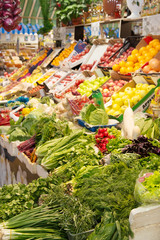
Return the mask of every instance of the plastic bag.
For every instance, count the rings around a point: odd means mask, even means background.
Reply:
[[[135,200],[140,203],[143,204],[160,203],[160,172],[158,171],[153,172],[151,171],[142,171],[139,176],[139,177],[136,182],[134,193]]]
[[[92,97],[97,108],[103,109],[105,111],[104,103],[102,94],[98,88],[97,90],[93,91],[92,92]]]

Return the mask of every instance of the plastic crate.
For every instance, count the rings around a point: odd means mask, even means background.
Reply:
[[[120,57],[123,52],[124,52],[131,47],[132,47],[136,48],[137,45],[143,37],[144,36],[130,36],[126,38],[124,42],[122,47],[117,50],[109,59],[110,61],[117,53],[117,57],[116,58]],[[100,64],[96,65],[102,70],[105,75],[109,72],[108,71],[112,69],[112,67],[102,66]]]
[[[115,127],[119,122],[117,120],[113,119],[109,119],[110,123],[107,125],[100,125],[94,126],[87,123],[81,119],[77,119],[79,125],[86,128],[87,129],[92,132],[96,132],[98,130],[96,129],[103,128],[110,128],[114,126]]]
[[[90,234],[95,230],[93,229],[86,231],[81,233],[73,234],[69,232],[67,233],[68,237],[69,240],[86,240]]]

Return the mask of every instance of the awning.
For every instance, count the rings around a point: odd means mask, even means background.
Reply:
[[[40,5],[39,0],[20,0],[22,12],[20,15],[22,16],[22,21],[21,26],[22,24],[22,29],[21,31],[15,30],[11,31],[12,34],[18,33],[18,34],[22,33],[24,34],[26,33],[31,34],[37,33],[37,32],[43,25],[43,19]],[[52,6],[49,15],[50,18],[53,19],[54,15],[53,7]],[[6,31],[2,28],[0,28],[0,32],[2,33],[6,33]],[[56,22],[54,19],[53,23]],[[53,3],[53,0],[52,1]]]
[[[37,24],[42,25],[43,23],[43,19],[40,5],[39,0],[21,0],[21,5],[22,13],[21,15],[23,19],[23,23],[27,25],[29,23],[31,23],[33,25]],[[54,13],[53,8],[51,8],[51,10],[49,14],[49,16],[52,20],[53,19]]]
[[[29,24],[25,25],[24,23],[20,23],[21,26],[22,24],[22,28],[21,31],[19,31],[16,29],[11,31],[10,33],[15,34],[15,33],[20,34],[20,33],[25,34],[25,33],[29,34],[33,34],[37,33],[37,32],[43,25],[40,26],[39,24],[34,24],[36,25]],[[5,34],[3,33],[8,33],[3,29],[5,28],[0,28],[0,33]]]

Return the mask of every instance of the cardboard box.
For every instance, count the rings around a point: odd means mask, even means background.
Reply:
[[[112,74],[117,74],[119,79],[127,80],[126,79],[126,78],[131,79],[132,79],[132,74],[134,75],[137,73],[134,73],[130,74],[132,73],[126,74],[121,74],[118,72],[116,72],[112,70]],[[148,38],[146,37],[144,37],[144,38],[140,40],[140,41],[135,48],[138,50],[143,47],[146,47],[148,45],[147,40],[144,40]],[[154,39],[159,39],[160,41],[160,35],[150,35],[150,37],[152,37]],[[160,60],[160,50],[155,56],[154,58],[156,58]],[[141,68],[136,72],[139,73],[141,72],[142,74]],[[151,78],[152,75],[153,74],[149,74]],[[157,76],[157,81],[159,78],[159,76]],[[143,74],[144,76],[144,73]]]
[[[155,95],[155,89],[160,86],[160,78],[157,83],[157,85],[155,85],[155,88],[152,88],[138,103],[132,107],[132,110],[135,112],[140,112],[138,111],[145,112],[147,110],[150,104],[152,99],[154,99]],[[122,87],[118,92],[122,92],[126,89],[124,88],[130,87],[132,88],[136,86],[136,82],[132,80],[132,81],[129,82]],[[123,120],[123,114],[122,114],[117,117],[109,115],[110,119],[111,118],[117,119],[120,122],[124,121]]]

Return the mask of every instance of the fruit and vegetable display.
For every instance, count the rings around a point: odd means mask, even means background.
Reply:
[[[46,81],[45,79],[45,86],[46,84],[48,88],[51,89],[54,87],[55,83],[59,81],[59,80],[67,75],[67,72],[66,72],[62,70],[58,70],[60,71],[56,71],[55,74],[51,75]]]
[[[121,43],[116,43],[112,46],[109,46],[104,54],[101,58],[99,64],[102,67],[111,67],[115,64],[119,64],[123,59],[124,62],[131,53],[133,49],[133,47],[128,48],[128,49],[121,54],[118,52],[117,51],[124,45]]]
[[[2,231],[2,239],[27,239],[53,239],[66,240],[70,239],[83,240],[130,240],[134,234],[131,229],[132,225],[129,220],[131,210],[140,206],[145,203],[159,203],[160,151],[160,117],[154,114],[154,106],[159,106],[159,81],[155,82],[145,83],[112,78],[108,76],[97,77],[96,73],[91,77],[86,77],[82,70],[78,71],[59,69],[50,66],[45,70],[36,64],[36,68],[21,68],[11,76],[7,86],[1,95],[0,128],[0,138],[2,146],[9,146],[9,158],[12,153],[17,153],[16,161],[12,160],[11,174],[15,177],[14,184],[7,185],[2,182],[0,189],[0,234]],[[23,162],[24,168],[30,173],[31,178],[27,185],[23,181],[24,170],[19,182],[13,170],[21,168],[18,164],[18,158]],[[153,53],[153,49],[158,50],[159,42],[153,40],[146,46],[148,53]],[[145,113],[140,109],[136,114],[133,107],[138,103],[142,108],[151,105]],[[135,55],[138,60],[138,55],[144,52],[140,50],[134,49],[130,57]],[[158,69],[159,63],[152,57],[154,69]],[[65,51],[60,57],[64,58],[70,55],[69,51]],[[33,97],[42,90],[46,96]],[[111,119],[123,115],[122,122]],[[6,147],[0,163],[0,168],[3,161],[4,154],[8,151]],[[97,127],[93,131],[88,130],[87,126]],[[113,53],[121,46],[114,45]],[[39,54],[33,62],[39,62]],[[80,125],[79,120],[83,121],[87,125]],[[125,63],[133,61],[128,57]],[[11,79],[20,79],[21,81],[12,81]],[[15,97],[17,93],[21,94],[19,98]],[[114,120],[116,124],[111,124],[110,120]],[[10,164],[5,162],[4,168]],[[142,106],[140,101],[145,98]],[[60,60],[53,59],[58,64]],[[35,174],[38,168],[39,175]],[[47,56],[47,51],[42,54]],[[148,65],[152,64],[150,59]],[[70,50],[74,49],[73,45]],[[29,88],[25,89],[28,84]]]
[[[60,62],[69,57],[69,56],[72,52],[73,51],[76,44],[77,43],[72,43],[70,46],[70,47],[64,49],[51,63],[52,65],[56,66],[56,67],[60,65]]]
[[[90,63],[86,64],[82,64],[80,68],[81,68],[82,71],[86,70],[90,70],[88,71],[92,70],[93,66],[95,65],[96,61],[93,61],[93,63],[88,64]]]
[[[160,41],[157,39],[153,39],[155,40],[151,40],[147,46],[144,46],[139,49],[135,49],[132,51],[130,57],[129,55],[126,61],[123,60],[117,64],[113,65],[112,69],[122,74],[125,74],[137,71],[138,70],[145,64],[155,57],[155,56],[160,50]],[[151,71],[159,71],[159,62],[155,61],[157,60],[153,60],[149,63],[151,64],[150,69],[147,67],[146,66],[145,71],[147,71],[147,73]],[[156,69],[158,70],[153,70]]]
[[[120,90],[127,82],[128,81],[122,80],[116,80],[114,81],[111,77],[101,88],[101,90],[103,97],[104,102],[106,103],[114,93]]]
[[[110,107],[109,105],[106,109],[107,114],[115,116],[120,116],[118,115],[123,114],[129,103],[131,107],[132,107],[136,105],[151,89],[155,88],[155,85],[151,85],[139,83],[134,87],[130,87],[128,86],[123,90],[125,91],[120,91],[113,94],[111,98],[112,98],[112,103]]]
[[[106,75],[105,77],[101,77],[94,79],[85,80],[84,82],[80,84],[78,90],[77,88],[77,92],[78,92],[82,95],[84,95],[84,93],[87,97],[91,95],[92,94],[92,90],[96,90],[104,84],[108,79],[108,78]]]
[[[160,73],[160,60],[157,59],[157,58],[153,58],[148,62],[149,63],[145,65],[142,69],[143,73],[147,73],[145,74],[152,73]]]
[[[74,82],[76,83],[70,84],[72,85],[65,90],[59,93],[55,93],[55,97],[58,99],[62,99],[66,97],[68,95],[69,97],[69,94],[72,94],[76,96],[76,95],[80,95],[79,94],[77,91],[78,88],[80,84],[84,82],[86,80],[82,79],[78,79]]]
[[[79,60],[85,56],[89,51],[89,48],[86,47],[85,50],[80,53],[79,53],[75,55],[73,55],[73,56],[70,60],[69,58],[69,62],[73,63]]]
[[[55,70],[50,70],[52,71],[47,71],[46,73],[42,75],[43,76],[39,78],[37,82],[37,83],[41,84],[52,76],[55,72]]]

